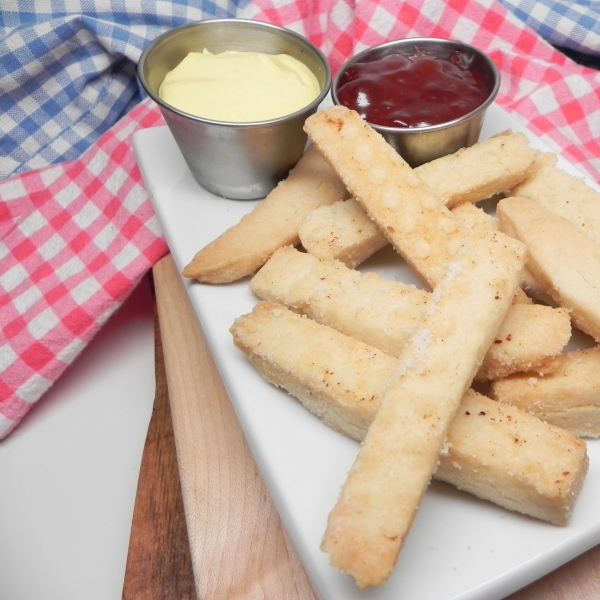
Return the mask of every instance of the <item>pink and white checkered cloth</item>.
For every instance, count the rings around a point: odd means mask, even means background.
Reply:
[[[145,100],[108,132],[78,160],[31,172],[0,183],[0,437],[6,436],[69,365],[150,268],[168,250],[142,182],[130,144],[131,135],[136,129],[164,124],[155,106]],[[346,58],[366,47],[396,38],[423,36],[449,37],[470,43],[489,53],[502,73],[502,85],[497,101],[557,151],[600,182],[600,73],[577,65],[552,48],[495,0],[306,0],[255,0],[240,13],[241,17],[273,22],[303,33],[325,51],[335,72]]]
[[[131,134],[138,128],[163,124],[159,113],[147,102],[141,104],[107,133],[79,160],[27,173],[0,183],[0,437],[5,437],[76,357],[154,263],[167,252],[167,247],[141,179],[130,145]]]

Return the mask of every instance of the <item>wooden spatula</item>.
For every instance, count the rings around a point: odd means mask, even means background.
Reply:
[[[286,534],[254,461],[193,312],[173,261],[169,255],[156,264],[153,270],[158,314],[183,502],[196,593],[198,598],[289,599],[314,600],[316,596],[304,569]],[[177,511],[174,488],[178,486],[171,473],[170,490],[166,490],[165,474],[157,479],[145,478],[147,484],[165,486],[171,513],[166,518],[150,513],[148,517],[166,530],[161,544],[186,544],[173,511]],[[172,585],[183,584],[181,590],[159,596],[149,591],[128,596],[128,579],[133,577],[134,558],[129,556],[124,598],[193,598],[186,583],[185,560],[170,564],[180,580]],[[168,578],[159,561],[165,561],[165,556],[149,562],[147,570],[158,569]],[[140,541],[135,539],[137,521],[135,514],[131,548],[140,548]],[[144,504],[146,491],[138,488],[138,503]],[[161,409],[161,430],[168,419],[167,412]],[[163,548],[165,554],[182,548]],[[159,417],[156,405],[153,420]],[[147,451],[157,452],[147,444]],[[140,485],[145,481],[141,474]]]

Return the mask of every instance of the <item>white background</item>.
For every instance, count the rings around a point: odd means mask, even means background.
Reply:
[[[153,303],[149,281],[145,277],[123,306],[108,322],[79,357],[9,436],[0,443],[0,600],[117,600],[121,598],[141,456],[153,405],[155,388],[154,365]]]

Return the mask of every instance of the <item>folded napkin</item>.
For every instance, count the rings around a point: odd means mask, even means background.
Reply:
[[[167,250],[133,155],[129,138],[136,129],[163,124],[156,108],[146,99],[105,133],[79,159],[13,177],[0,184],[0,435],[5,437],[82,350],[105,321],[116,310],[144,274]],[[503,81],[497,101],[556,150],[600,181],[600,73],[576,64],[560,53],[496,0],[340,0],[253,0],[237,16],[273,22],[303,33],[324,50],[335,72],[349,56],[366,47],[394,38],[421,36],[451,37],[470,43],[488,52],[498,65]]]

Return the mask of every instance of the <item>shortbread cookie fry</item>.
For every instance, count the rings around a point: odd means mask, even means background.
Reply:
[[[384,139],[354,111],[341,106],[335,106],[309,117],[305,123],[305,129],[312,142],[331,165],[352,195],[383,232],[396,249],[432,289],[443,275],[445,264],[451,260],[458,249],[467,229],[449,211],[416,173]]]
[[[484,225],[491,229],[499,230],[499,225],[496,218],[481,208],[469,202],[465,202],[452,207],[452,213],[469,229],[471,229],[477,225]]]
[[[499,225],[498,220],[482,209],[469,202],[465,202],[452,208],[452,213],[470,229],[476,225],[481,224],[493,229],[499,230]],[[521,281],[521,290],[518,290],[514,301],[529,304],[534,301],[522,290],[525,290],[533,296],[538,299],[548,303],[548,298],[544,293],[543,289],[533,274],[524,266]]]
[[[542,422],[538,419],[513,407],[489,399],[467,389],[451,427],[434,477],[504,507],[559,525],[565,525],[570,517],[587,469],[586,446],[573,434]],[[382,394],[397,365],[396,358],[271,302],[259,302],[251,313],[237,319],[231,329],[234,341],[267,381],[289,392],[332,428],[354,439],[362,441],[379,405]]]
[[[512,197],[501,200],[497,206],[497,213],[502,230],[525,243],[528,249],[528,267],[543,286],[546,292],[557,303],[570,311],[572,321],[580,329],[600,343],[600,249],[600,245],[596,243],[572,222],[549,211],[535,201],[526,198]]]
[[[389,578],[414,519],[423,495],[436,468],[446,436],[461,401],[495,336],[512,302],[524,260],[525,248],[502,234],[476,227],[464,240],[431,296],[420,324],[403,348],[396,373],[391,379],[335,506],[329,516],[321,548],[329,554],[331,564],[352,576],[359,587],[380,585]]]
[[[450,208],[462,203],[478,202],[499,194],[521,181],[531,173],[538,151],[530,147],[525,134],[507,132],[413,169],[440,200]],[[310,252],[321,258],[335,258],[353,268],[387,243],[387,238],[355,201],[351,200],[347,203],[342,202],[319,209],[308,215],[299,232],[302,245]]]
[[[510,195],[515,196],[526,197],[536,201],[550,211],[569,220],[576,225],[596,242],[600,244],[600,192],[588,185],[583,178],[572,175],[556,166],[556,156],[549,153],[540,155],[534,164],[535,168],[534,172],[523,181],[510,190]]]
[[[348,268],[338,261],[322,261],[310,254],[301,252],[291,246],[277,250],[250,281],[250,290],[261,299],[281,303],[294,310],[302,312],[319,322],[360,340],[394,356],[399,356],[402,348],[419,323],[431,293],[402,282],[386,279],[375,273],[364,273]]]
[[[339,200],[347,195],[343,184],[314,148],[309,147],[287,178],[238,223],[198,252],[183,271],[183,276],[210,283],[225,283],[235,281],[255,272],[278,247],[299,243],[298,230],[301,223],[309,212],[315,208]]]
[[[300,227],[299,235],[302,246],[311,254],[322,259],[338,260],[351,268],[355,268],[390,242],[379,228],[367,215],[357,201],[351,198],[347,200],[320,207],[310,212]],[[497,220],[491,215],[469,202],[465,202],[452,208],[451,212],[469,229],[479,223],[495,229],[499,228]],[[547,301],[540,285],[528,269],[523,269],[521,286],[537,298]],[[517,290],[514,302],[532,303],[531,298],[521,290]]]
[[[299,235],[302,246],[311,254],[321,259],[338,260],[351,268],[355,268],[389,243],[382,231],[368,216],[355,199],[351,198],[345,201],[340,201],[317,208],[309,213],[299,229]],[[451,211],[469,230],[478,223],[497,230],[500,226],[495,218],[470,202],[464,202],[453,207]],[[528,269],[523,269],[521,286],[537,298],[547,301],[540,285]],[[514,302],[532,303],[531,298],[521,290],[517,290]]]
[[[505,377],[517,372],[543,370],[549,370],[548,362],[560,354],[570,340],[572,331],[569,312],[563,308],[556,308],[544,305],[517,303],[512,306],[502,324],[490,348],[476,377],[479,380],[493,380]]]
[[[402,282],[388,280],[374,273],[362,273],[348,268],[338,261],[320,260],[310,254],[301,252],[291,246],[276,251],[250,282],[250,289],[261,299],[281,303],[318,321],[398,357],[407,340],[418,324],[430,293]],[[516,304],[511,307],[492,345],[487,353],[476,379],[504,377],[514,372],[537,369],[561,352],[569,340],[571,333],[570,318],[565,310],[535,304]]]
[[[356,440],[361,440],[373,418],[388,381],[397,368],[397,359],[352,337],[320,324],[304,315],[300,315],[280,304],[260,300],[251,312],[236,319],[230,330],[236,347],[243,351],[260,373],[269,383],[282,387],[299,400],[330,427]]]
[[[463,471],[458,487],[510,509],[559,525],[568,523],[587,474],[589,463],[586,444],[574,434],[562,428],[548,424],[522,410],[505,410],[509,407],[469,390],[464,397],[446,440],[449,456],[441,455],[435,478],[448,482],[458,463]],[[456,445],[460,439],[464,444]],[[470,474],[476,470],[475,477]]]
[[[338,260],[353,269],[390,242],[380,229],[368,216],[356,200],[351,198],[318,208],[309,213],[299,228],[299,238],[302,245],[308,252],[322,259]]]
[[[420,166],[414,169],[441,201],[450,208],[464,202],[478,202],[504,192],[527,178],[533,171],[534,163],[539,151],[531,147],[524,134],[508,131]]]
[[[568,352],[554,359],[549,366],[549,373],[543,376],[532,373],[519,374],[494,382],[491,387],[492,397],[502,402],[508,403],[537,416],[544,420],[565,428],[580,436],[593,437],[600,437],[600,347],[595,347],[590,349]]]

